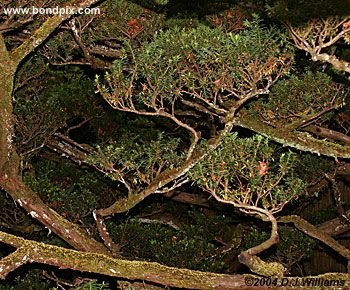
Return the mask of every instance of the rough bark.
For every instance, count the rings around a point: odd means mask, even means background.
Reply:
[[[281,217],[278,221],[278,222],[287,223],[293,223],[297,229],[298,229],[311,237],[316,239],[322,242],[331,248],[349,261],[350,261],[350,250],[335,240],[330,236],[318,229],[313,225],[307,222],[307,221],[296,215],[290,215],[292,216],[287,216]]]
[[[14,80],[17,68],[24,58],[28,56],[33,50],[44,42],[47,38],[63,21],[72,15],[62,15],[49,17],[21,46],[9,52],[2,35],[0,33],[0,138],[0,187],[4,189],[20,205],[28,211],[32,217],[37,219],[47,227],[74,247],[80,250],[103,253],[109,253],[109,251],[100,243],[91,238],[88,234],[81,230],[75,225],[66,220],[43,203],[38,196],[25,185],[22,181],[18,171],[19,167],[20,159],[15,149],[12,139],[14,132],[14,122],[15,120],[13,112],[12,95]],[[79,1],[75,0],[70,2],[70,7],[76,9],[79,7],[87,7],[100,1],[94,0]]]
[[[330,63],[334,68],[341,71],[346,71],[344,72],[350,73],[350,63],[343,60],[341,60],[335,56],[324,53],[311,53],[311,59],[314,61],[318,61]]]
[[[341,145],[331,142],[317,139],[303,132],[293,131],[284,130],[283,128],[273,128],[273,127],[263,123],[259,119],[254,120],[253,118],[241,114],[235,118],[235,125],[241,127],[246,128],[267,137],[272,140],[282,145],[297,149],[306,152],[310,152],[315,154],[327,156],[337,158],[350,158],[350,147],[346,145]]]
[[[58,27],[61,23],[73,16],[72,14],[63,14],[59,15],[55,15],[47,19],[30,37],[17,48],[10,52],[11,59],[15,61],[17,65],[21,63],[32,51],[43,43]],[[77,0],[72,0],[64,6],[67,10],[76,12],[78,8],[86,8],[98,3],[103,2],[103,0],[85,0],[81,1]]]
[[[297,279],[301,283],[306,279],[313,279],[317,283],[318,289],[329,289],[329,286],[321,287],[319,282],[327,281],[341,280],[344,285],[350,285],[350,275],[343,273],[330,273],[314,277],[306,277],[300,278],[296,277],[280,278],[276,280],[277,287],[266,285],[261,277],[250,275],[232,275],[211,273],[165,266],[154,262],[138,261],[132,261],[121,259],[115,259],[102,254],[85,253],[28,240],[11,235],[4,232],[0,232],[0,242],[16,247],[16,251],[0,260],[0,278],[4,279],[10,272],[24,264],[36,262],[54,266],[61,268],[106,275],[111,277],[115,277],[133,280],[137,279],[172,287],[191,289],[218,289],[222,290],[237,289],[291,289],[291,287],[282,284],[282,279],[292,285],[297,285]],[[315,289],[314,287],[301,286],[294,286],[293,289]],[[251,283],[255,281],[257,285]]]
[[[343,234],[349,231],[350,229],[350,225],[348,221],[348,217],[350,216],[350,210],[345,213],[346,218],[341,218],[339,217],[325,222],[317,226],[318,230],[319,230],[326,234],[331,236],[335,236]]]
[[[0,103],[0,174],[3,175],[8,174],[7,170],[10,154],[11,156],[12,144],[12,136],[14,120],[13,114],[12,99],[12,95],[14,76],[16,68],[16,63],[12,61],[7,50],[5,42],[1,34],[0,37]]]
[[[349,145],[350,143],[350,137],[340,132],[326,128],[321,127],[316,125],[312,125],[305,127],[303,130],[314,134],[319,137],[329,139],[327,140],[332,140],[339,141],[345,144]]]
[[[98,242],[91,237],[77,225],[68,221],[48,206],[39,198],[37,194],[24,184],[19,177],[10,177],[6,178],[0,177],[0,186],[22,207],[34,218],[35,218],[51,231],[53,232],[63,239],[74,248],[78,250],[99,253],[110,254],[109,250],[102,244]]]

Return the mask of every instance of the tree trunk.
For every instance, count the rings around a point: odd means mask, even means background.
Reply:
[[[12,94],[15,75],[18,63],[12,60],[6,46],[3,38],[0,33],[0,187],[4,189],[17,203],[25,209],[35,218],[76,249],[86,251],[108,254],[111,254],[103,244],[96,241],[74,224],[65,219],[42,202],[42,200],[29,188],[23,183],[19,171],[20,158],[17,153],[13,140],[15,117],[13,113]]]

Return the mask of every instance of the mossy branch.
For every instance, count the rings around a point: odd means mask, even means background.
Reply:
[[[219,274],[165,266],[154,262],[138,261],[132,261],[121,259],[117,259],[101,254],[86,253],[28,240],[0,231],[0,242],[10,245],[18,249],[11,254],[0,260],[0,278],[5,279],[8,274],[15,269],[26,263],[32,263],[36,262],[61,268],[98,274],[132,280],[142,280],[172,287],[188,289],[223,289],[227,290],[240,289],[257,289],[257,286],[251,285],[247,285],[249,281],[260,281],[259,276],[247,275],[237,275]],[[350,285],[350,274],[342,273],[329,273],[313,277],[288,277],[288,282],[292,285],[298,285],[297,282],[307,279],[322,280],[341,280],[346,285]],[[290,289],[290,285],[277,287],[282,290]],[[282,276],[276,281],[277,285],[281,285]],[[305,285],[301,288],[303,289],[316,289]],[[329,289],[329,287],[320,287],[317,289]],[[302,289],[297,286],[293,286],[294,289]],[[260,285],[258,289],[263,289]]]
[[[297,149],[305,152],[309,152],[320,155],[323,155],[336,158],[350,158],[350,146],[345,146],[327,141],[317,139],[306,133],[294,131],[289,131],[282,128],[275,128],[264,123],[257,119],[242,114],[234,120],[235,125],[241,127],[246,128],[262,135],[282,145]]]
[[[192,168],[200,161],[208,155],[208,151],[201,148],[197,148],[193,153],[190,158],[183,162],[179,167],[172,169],[167,170],[162,173],[146,188],[142,190],[138,193],[133,194],[129,194],[129,196],[121,200],[116,201],[114,204],[107,208],[98,210],[95,212],[99,215],[103,217],[111,215],[118,213],[122,213],[128,211],[142,201],[147,197],[153,194],[164,186],[177,179],[182,177]],[[226,123],[224,129],[219,132],[216,136],[210,139],[206,142],[209,147],[213,150],[217,148],[225,136],[232,130],[233,124],[233,117],[243,101],[242,99],[236,106],[232,107],[231,111],[227,114],[226,119]],[[248,102],[249,98],[243,100]]]
[[[54,266],[61,268],[93,273],[101,274],[114,277],[119,277],[132,280],[137,279],[180,288],[203,289],[244,289],[244,276],[219,274],[177,268],[165,266],[154,262],[136,261],[132,261],[120,259],[116,259],[101,254],[85,253],[33,241],[23,239],[4,232],[0,232],[0,241],[18,249],[15,252],[0,260],[0,278],[4,279],[9,272],[27,262],[31,263],[36,262]]]
[[[300,217],[296,215],[291,215],[289,216],[285,216],[278,219],[278,222],[285,223],[292,223],[296,226],[295,227],[309,236],[318,240],[322,242],[334,250],[349,261],[350,261],[350,250],[344,246],[327,234],[323,232],[305,220]]]

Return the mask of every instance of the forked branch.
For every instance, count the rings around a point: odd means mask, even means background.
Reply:
[[[242,252],[238,257],[240,262],[250,268],[250,270],[260,275],[267,276],[283,276],[285,269],[282,264],[275,262],[265,262],[258,257],[256,255],[268,249],[274,245],[278,243],[279,239],[277,230],[278,228],[276,219],[268,210],[254,206],[236,202],[231,200],[226,200],[220,197],[216,193],[211,193],[218,202],[224,203],[233,205],[236,208],[245,213],[252,215],[256,215],[260,216],[263,220],[271,222],[271,226],[272,225],[270,238],[262,243],[247,250]]]
[[[326,19],[322,19],[318,21],[313,20],[308,23],[306,27],[299,28],[295,28],[288,24],[287,27],[296,46],[300,49],[305,51],[311,55],[311,59],[314,61],[328,62],[336,69],[350,73],[350,63],[344,60],[339,59],[337,56],[326,53],[322,53],[323,50],[335,44],[341,39],[346,37],[346,39],[350,38],[350,17],[345,17],[344,19],[332,18],[331,17]]]

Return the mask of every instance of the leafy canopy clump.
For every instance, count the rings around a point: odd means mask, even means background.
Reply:
[[[89,158],[89,162],[95,166],[101,168],[109,168],[112,170],[106,174],[113,179],[118,179],[119,174],[123,173],[127,179],[131,179],[130,186],[143,185],[148,184],[159,175],[161,171],[167,168],[172,168],[178,164],[184,158],[179,149],[180,139],[176,138],[170,138],[164,134],[159,134],[155,140],[148,141],[139,139],[138,136],[133,136],[129,135],[129,138],[124,137],[124,138],[111,144],[97,147],[97,153]],[[114,169],[115,168],[119,168],[118,175]]]
[[[220,146],[214,151],[208,152],[208,157],[196,165],[190,173],[191,178],[203,189],[228,201],[232,201],[236,205],[246,205],[257,206],[273,212],[277,212],[281,210],[283,206],[291,200],[299,196],[303,191],[304,185],[301,179],[296,176],[294,165],[295,165],[296,155],[291,152],[279,152],[279,148],[267,141],[269,140],[258,135],[251,138],[239,138],[234,134],[230,134],[225,138]]]
[[[104,85],[97,77],[98,87],[104,98],[116,109],[130,111],[152,109],[152,111],[165,110],[166,104],[172,104],[179,97],[191,100],[199,100],[210,105],[213,109],[219,104],[225,108],[230,107],[231,102],[264,86],[273,79],[273,75],[282,74],[288,70],[291,59],[290,48],[285,43],[284,35],[277,29],[268,29],[260,24],[258,19],[245,23],[246,27],[240,34],[226,33],[220,29],[213,29],[202,25],[194,29],[187,30],[176,28],[156,34],[153,42],[145,45],[140,49],[135,49],[130,42],[126,42],[126,47],[122,50],[120,59],[114,62],[110,73],[106,73]]]
[[[258,115],[267,122],[276,126],[285,126],[287,123],[290,126],[304,125],[311,121],[316,119],[330,117],[326,113],[334,109],[341,107],[344,103],[344,97],[348,90],[341,85],[336,83],[326,74],[319,72],[314,73],[310,72],[306,72],[300,76],[292,76],[288,79],[280,81],[272,88],[268,101],[264,100],[259,100],[251,106],[250,114]]]
[[[62,215],[66,216],[72,220],[78,220],[83,217],[90,215],[94,208],[98,207],[102,197],[99,196],[99,192],[104,192],[107,196],[108,188],[108,184],[96,172],[86,172],[79,169],[64,161],[57,163],[44,160],[34,164],[36,169],[34,175],[29,173],[24,176],[25,181],[30,185],[33,190],[37,191],[41,198],[47,202],[51,206],[59,211]]]

